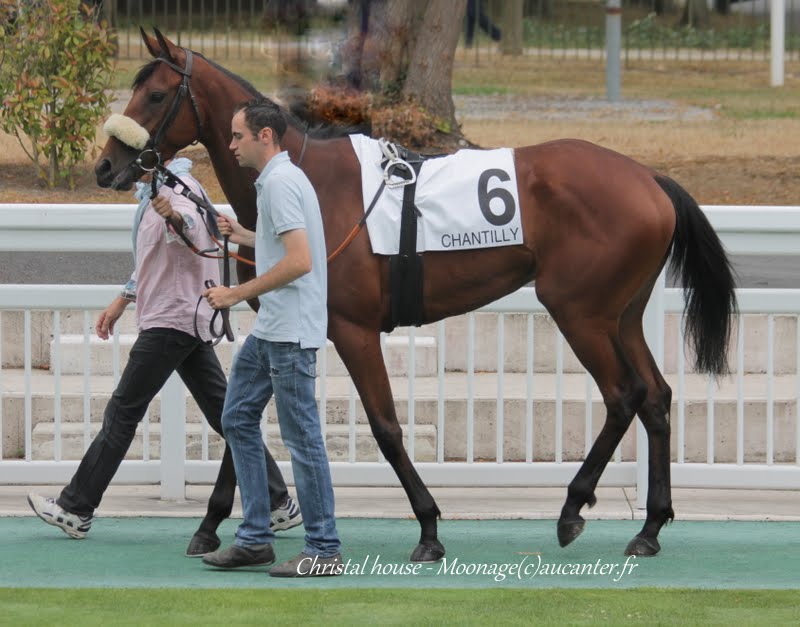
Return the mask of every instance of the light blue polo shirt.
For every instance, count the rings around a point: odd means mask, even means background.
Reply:
[[[282,287],[259,296],[260,307],[252,335],[267,341],[299,343],[302,348],[319,348],[325,345],[327,330],[327,265],[325,241],[318,199],[312,186],[305,174],[291,162],[287,152],[283,151],[270,160],[256,181],[258,215],[256,225],[255,257],[257,275],[263,274],[277,264],[286,254],[280,234],[296,229],[305,229],[311,253],[312,267],[311,272]]]

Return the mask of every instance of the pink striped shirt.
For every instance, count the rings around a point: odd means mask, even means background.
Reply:
[[[176,329],[194,335],[194,315],[198,299],[205,289],[204,282],[209,279],[220,285],[219,261],[199,256],[192,252],[150,205],[145,211],[137,234],[136,295],[136,312],[139,331],[156,327]],[[158,193],[169,199],[173,209],[182,215],[184,222],[184,234],[201,250],[213,247],[213,242],[194,203],[180,195],[167,186],[162,186]],[[204,299],[200,304],[197,319],[197,326],[203,339],[209,339],[208,327],[213,311]],[[182,178],[195,195],[202,196],[200,184],[188,174]]]

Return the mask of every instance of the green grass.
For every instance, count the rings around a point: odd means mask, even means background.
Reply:
[[[507,590],[501,588],[474,590],[318,590],[309,582],[297,581],[298,590],[284,591],[260,590],[42,589],[1,589],[0,596],[4,623],[16,625],[41,624],[222,625],[271,623],[340,625],[369,624],[433,625],[452,624],[515,625],[544,624],[637,624],[660,625],[707,624],[733,625],[796,624],[800,619],[800,596],[797,591],[707,591],[672,589],[602,590],[573,590],[553,589],[537,591]]]
[[[469,96],[486,96],[501,95],[511,93],[511,89],[507,86],[503,86],[487,84],[488,85],[457,85],[453,87],[452,92],[454,95]]]
[[[697,106],[717,109],[721,116],[736,120],[800,119],[800,104],[795,97],[788,97],[790,93],[798,93],[797,86],[789,86],[778,89],[763,89],[756,86],[749,87],[733,88],[720,81],[715,85],[714,76],[709,76],[709,86],[701,87],[694,86],[682,87],[676,84],[665,85],[661,97]],[[651,90],[646,97],[653,97]]]

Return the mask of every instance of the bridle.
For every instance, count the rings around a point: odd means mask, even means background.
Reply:
[[[155,61],[163,63],[181,75],[182,80],[168,112],[156,131],[145,144],[144,149],[134,163],[142,170],[151,171],[158,168],[161,161],[161,157],[156,148],[159,144],[177,116],[184,99],[188,93],[194,115],[199,139],[204,129],[198,106],[190,85],[190,79],[192,74],[193,58],[193,52],[186,48],[181,48],[186,56],[186,67],[182,68],[163,57],[157,57]],[[362,229],[383,188],[381,187],[362,219],[352,230],[338,248],[328,255],[327,262],[331,262],[345,250]],[[226,268],[228,255],[239,261],[249,265],[256,265],[253,261],[237,254],[228,252],[227,237],[222,245],[214,236],[214,232],[209,231],[216,245],[224,250],[225,266]],[[308,133],[307,128],[303,135],[303,140],[299,156],[295,166],[300,167],[306,152],[308,141]],[[202,256],[209,257],[208,251],[200,251],[180,232],[179,234],[192,251]],[[155,196],[155,182],[152,192]],[[153,156],[145,157],[146,152]],[[225,287],[229,284],[224,282]]]
[[[138,156],[131,165],[135,165],[145,172],[159,171],[162,176],[166,176],[165,172],[161,165],[162,157],[156,148],[161,142],[177,116],[184,99],[188,94],[196,124],[198,140],[192,143],[197,143],[203,132],[204,128],[197,103],[191,88],[190,79],[192,75],[193,59],[193,52],[186,48],[181,48],[186,56],[186,67],[182,68],[163,57],[157,57],[154,61],[163,63],[181,75],[182,80],[166,116],[161,122],[155,134],[151,136]],[[216,212],[209,203],[204,204],[189,192],[188,198],[211,213],[216,218]],[[210,230],[210,235],[217,246],[221,249],[228,248],[218,241],[219,234],[215,224]],[[193,252],[205,257],[218,258],[223,257],[208,255],[209,251],[200,251],[184,237],[185,242]],[[245,258],[235,253],[227,253],[236,260],[251,265],[255,265],[253,261]],[[155,180],[151,196],[155,194]]]
[[[223,251],[223,255],[213,255],[214,250],[201,250],[190,241],[180,228],[172,228],[195,255],[223,260],[223,286],[230,287],[229,257],[253,266],[256,262],[229,251],[228,236],[223,237],[223,243],[218,240],[219,232],[215,222],[218,214],[211,203],[199,198],[161,164],[161,156],[157,149],[169,129],[177,116],[184,99],[188,95],[196,124],[198,141],[204,131],[202,120],[198,106],[190,85],[193,63],[193,51],[182,47],[186,57],[185,69],[162,57],[156,57],[155,61],[163,63],[181,75],[181,83],[166,115],[161,122],[155,134],[150,136],[142,151],[131,165],[135,165],[143,171],[153,173],[151,200],[157,194],[156,173],[160,174],[163,181],[174,189],[179,182],[182,189],[178,192],[190,199],[198,206],[209,234],[216,245]],[[229,308],[215,310],[209,329],[212,339],[208,343],[216,346],[224,336],[230,341],[234,340],[229,320]],[[364,215],[338,248],[327,257],[329,264],[344,251],[363,228],[383,189],[382,184]],[[308,132],[303,135],[302,146],[296,166],[300,167],[307,148]],[[200,338],[197,327],[197,314],[202,297],[199,298],[195,313],[194,321],[195,335]],[[218,333],[214,328],[214,323],[218,314],[222,320],[222,330]],[[210,227],[202,209],[206,210],[214,220],[214,225]],[[213,287],[213,281],[206,281],[206,288]]]
[[[182,48],[186,56],[186,67],[182,68],[163,57],[157,57],[154,61],[163,63],[182,75],[182,80],[166,116],[165,116],[155,134],[148,142],[145,148],[154,150],[160,143],[177,116],[184,98],[188,95],[194,115],[198,133],[198,139],[202,134],[204,130],[198,106],[190,85],[193,63],[193,52],[186,48]]]
[[[223,286],[230,287],[229,256],[254,265],[252,261],[229,252],[228,236],[224,236],[221,244],[218,239],[220,235],[216,222],[218,214],[208,199],[198,197],[175,175],[165,168],[161,163],[161,156],[157,148],[177,116],[184,99],[188,95],[196,124],[198,141],[204,129],[198,106],[190,85],[194,55],[190,49],[182,48],[186,56],[186,67],[182,68],[162,57],[157,57],[155,61],[163,63],[183,76],[181,83],[166,115],[161,122],[155,134],[151,136],[134,163],[143,171],[153,173],[151,185],[151,201],[157,194],[157,176],[161,177],[162,181],[179,193],[194,202],[213,241],[223,252],[222,256],[210,254],[217,249],[201,250],[183,233],[181,228],[173,226],[173,230],[184,242],[193,253],[205,257],[223,260]],[[227,308],[215,310],[209,325],[209,331],[212,339],[205,343],[217,345],[224,336],[229,342],[235,339],[230,323],[230,310]],[[198,299],[194,317],[194,327],[196,338],[201,339],[196,323],[199,307],[203,296]],[[221,330],[215,330],[215,321],[218,315],[221,319]],[[206,288],[214,287],[214,282],[209,280],[204,283]],[[208,213],[213,221],[211,226],[204,210]]]

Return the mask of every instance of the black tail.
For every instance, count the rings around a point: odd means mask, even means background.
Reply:
[[[733,269],[719,238],[695,200],[677,183],[668,177],[656,175],[655,179],[671,200],[675,208],[677,219],[673,238],[670,268],[681,279],[686,299],[686,331],[694,346],[696,371],[717,375],[728,373],[727,350],[731,328],[731,316],[738,313]]]

